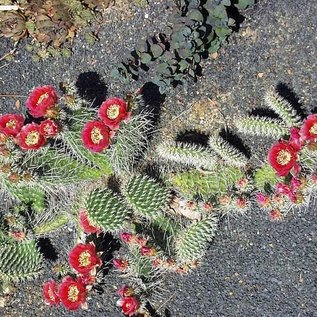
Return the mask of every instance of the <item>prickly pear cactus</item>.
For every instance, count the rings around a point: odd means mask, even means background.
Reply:
[[[126,203],[119,196],[108,189],[94,189],[88,196],[85,202],[85,209],[87,213],[89,221],[94,225],[101,228],[104,231],[110,232],[115,231],[123,227],[124,223],[128,220],[130,215],[130,211]]]
[[[127,183],[123,190],[126,198],[130,205],[137,215],[146,217],[150,219],[154,219],[161,215],[164,208],[167,204],[169,197],[169,193],[168,189],[163,186],[152,179],[146,176],[133,176]]]
[[[41,269],[42,261],[42,256],[39,251],[34,240],[28,240],[28,241],[17,243],[16,242],[7,244],[0,245],[0,280],[16,280],[36,277],[39,273]]]
[[[187,228],[179,233],[179,235],[176,239],[176,248],[177,258],[182,262],[190,262],[198,259],[202,257],[206,249],[208,242],[212,240],[215,234],[217,228],[218,222],[218,217],[210,217],[205,219],[198,222],[192,224]]]

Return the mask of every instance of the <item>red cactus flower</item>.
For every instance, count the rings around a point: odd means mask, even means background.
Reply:
[[[238,197],[235,202],[236,206],[241,209],[243,209],[247,207],[247,201],[246,199],[242,197]]]
[[[82,275],[78,276],[78,280],[83,284],[86,286],[88,285],[92,285],[95,284],[96,280],[96,276],[94,275],[89,273],[89,274]]]
[[[282,183],[277,183],[276,186],[276,192],[282,194],[288,195],[291,190],[286,184]]]
[[[294,166],[296,164],[297,154],[296,150],[287,142],[282,140],[273,145],[270,150],[268,154],[268,160],[270,164],[276,171],[279,176],[286,176]]]
[[[146,246],[142,246],[140,252],[141,250],[141,254],[144,256],[155,256],[157,252],[155,248]]]
[[[301,136],[303,140],[312,140],[317,139],[317,114],[314,114],[310,115],[305,119],[302,127],[300,131]]]
[[[26,236],[25,232],[21,231],[12,231],[8,233],[8,235],[17,241],[23,241],[26,237]]]
[[[114,97],[115,98],[110,98],[103,102],[100,108],[99,107],[98,115],[99,117],[110,129],[115,130],[119,128],[119,125],[122,120],[126,120],[130,117],[130,112],[128,112],[128,108],[126,102],[122,99]]]
[[[71,310],[75,310],[79,308],[80,306],[84,306],[86,304],[86,300],[87,292],[84,284],[79,280],[75,280],[71,277],[70,276],[66,276],[62,281],[58,289],[58,295],[62,303],[67,309]]]
[[[88,244],[84,244],[80,243],[74,247],[69,254],[68,259],[71,266],[74,269],[79,273],[83,274],[87,274],[97,266],[100,266],[102,263],[99,257],[97,256],[96,251],[95,245],[92,243]]]
[[[124,259],[113,259],[113,264],[116,269],[123,271],[127,269],[128,267],[128,261]]]
[[[106,148],[108,148],[110,141],[110,131],[108,127],[103,123],[99,121],[90,121],[85,124],[83,131],[82,129],[82,139],[84,146],[93,152],[101,152]]]
[[[138,245],[142,247],[146,245],[148,241],[147,240],[146,238],[139,236],[137,237],[136,237],[135,241]]]
[[[123,285],[117,292],[117,294],[121,296],[122,297],[129,297],[134,295],[134,290],[130,287],[127,285]]]
[[[44,145],[46,141],[44,136],[41,132],[40,130],[40,126],[34,123],[31,123],[24,126],[23,127],[20,132],[18,136],[18,139],[20,147],[25,150],[36,150],[40,148]]]
[[[291,179],[291,189],[293,190],[297,190],[302,184],[301,180],[298,179],[294,177]]]
[[[270,213],[270,219],[273,221],[277,221],[281,220],[283,216],[281,212],[282,211],[280,211],[277,209],[273,210],[271,210]]]
[[[298,151],[301,150],[302,146],[300,132],[301,131],[297,128],[291,128],[290,133],[290,137],[289,142],[292,147],[296,150]]]
[[[43,296],[46,304],[52,306],[60,304],[60,299],[57,293],[57,285],[55,281],[53,280],[49,280],[43,284]]]
[[[26,105],[31,115],[36,118],[42,117],[46,116],[47,112],[49,109],[54,107],[57,101],[57,95],[55,89],[51,86],[39,86],[32,90],[26,102]]]
[[[121,241],[122,239],[124,242],[129,244],[130,243],[134,242],[136,238],[136,235],[131,233],[125,232],[121,233],[120,234]]]
[[[118,306],[121,307],[122,311],[125,315],[132,316],[136,313],[140,306],[140,304],[139,300],[135,297],[123,297],[125,298],[121,298],[117,303]]]
[[[270,202],[270,198],[262,193],[257,193],[256,195],[256,199],[260,206],[264,208],[267,208],[269,206]]]
[[[79,218],[80,224],[84,232],[88,234],[94,233],[99,234],[101,231],[101,229],[95,226],[94,226],[89,222],[87,213],[85,210],[81,210],[80,213]]]
[[[46,137],[54,137],[58,134],[59,130],[59,128],[56,122],[50,119],[46,119],[40,123],[40,130],[42,134]]]
[[[13,136],[13,137],[17,136],[23,126],[24,122],[24,116],[16,114],[7,114],[0,116],[0,132],[4,134],[6,136]]]

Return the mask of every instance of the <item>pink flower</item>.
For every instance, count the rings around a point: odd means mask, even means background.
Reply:
[[[279,210],[275,209],[276,210],[271,210],[270,213],[270,219],[273,221],[277,221],[281,220],[283,216],[281,212]]]
[[[287,142],[283,140],[282,140],[273,145],[270,150],[268,154],[268,160],[270,164],[276,171],[279,176],[286,176],[294,166],[296,164],[297,156],[297,151]]]
[[[79,280],[75,280],[71,277],[70,276],[66,276],[62,281],[58,289],[58,295],[62,303],[67,309],[71,310],[75,310],[82,306],[86,305],[86,301],[87,293],[85,285]]]
[[[17,136],[23,126],[24,122],[24,116],[15,114],[7,114],[0,116],[0,132],[4,134],[6,136],[13,136],[13,137]]]
[[[89,222],[87,213],[85,210],[81,210],[79,216],[80,224],[84,232],[88,234],[93,233],[99,234],[101,231],[98,227],[94,226]]]
[[[110,131],[108,127],[103,123],[99,121],[90,121],[85,124],[85,125],[82,131],[82,139],[84,146],[88,149],[93,152],[102,152],[106,147],[107,149],[110,143]]]
[[[45,136],[41,133],[40,128],[40,126],[35,123],[31,123],[24,126],[23,127],[20,132],[18,136],[19,144],[20,147],[25,150],[37,150],[41,148],[45,143],[46,141]]]
[[[261,207],[266,208],[269,206],[270,202],[270,198],[262,193],[257,193],[256,196],[257,201]]]
[[[235,203],[238,208],[242,209],[247,207],[247,200],[245,198],[241,197],[240,197],[236,199]]]
[[[139,300],[135,297],[123,297],[125,298],[121,298],[117,303],[118,306],[121,307],[123,314],[130,316],[132,316],[136,313],[140,306],[140,304]]]
[[[134,242],[136,238],[136,235],[131,233],[125,232],[121,233],[120,235],[121,241],[122,239],[125,243],[129,243],[127,244]]]
[[[123,271],[127,269],[128,267],[128,261],[124,259],[113,259],[113,264],[116,269]]]
[[[146,256],[150,256],[148,257],[155,256],[157,252],[155,248],[146,246],[142,246],[141,249],[141,255]]]
[[[36,118],[42,117],[46,116],[47,112],[49,109],[54,107],[57,101],[57,95],[55,89],[51,86],[39,86],[32,90],[26,102],[26,105],[31,115]]]
[[[301,138],[300,133],[298,128],[291,128],[290,133],[290,135],[289,144],[297,151],[301,150],[302,146],[301,142]]]
[[[293,190],[297,190],[302,184],[300,180],[294,177],[291,179],[291,189]]]
[[[117,295],[118,294],[122,297],[129,297],[134,295],[134,290],[130,287],[128,285],[124,285],[117,291]]]
[[[46,137],[54,137],[58,134],[59,130],[59,128],[56,122],[50,119],[46,119],[40,123],[40,132]]]
[[[57,285],[55,281],[53,280],[49,280],[43,284],[43,293],[44,299],[46,304],[51,305],[49,306],[59,305],[60,301],[60,299],[57,293]]]
[[[307,140],[310,140],[308,141],[317,139],[317,114],[314,114],[310,115],[305,119],[302,127],[300,131],[301,136],[305,142]]]
[[[277,193],[288,195],[289,194],[291,190],[286,184],[282,183],[277,183],[276,185],[276,189]]]
[[[118,129],[121,121],[123,120],[127,120],[130,116],[130,112],[128,112],[128,107],[125,101],[124,100],[119,98],[114,97],[108,99],[102,103],[101,107],[99,109],[98,114],[99,118],[103,121],[105,125],[107,125],[110,129],[114,130]]]

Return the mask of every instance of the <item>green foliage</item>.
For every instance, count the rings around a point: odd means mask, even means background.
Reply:
[[[155,219],[161,215],[163,210],[166,206],[169,199],[169,190],[163,186],[152,179],[146,176],[133,176],[126,184],[123,189],[124,195],[132,208],[136,214],[150,219]]]
[[[210,217],[197,222],[192,224],[188,227],[179,233],[176,241],[177,259],[182,262],[191,262],[196,260],[200,258],[204,255],[206,249],[209,241],[213,240],[218,223],[218,217]]]
[[[255,185],[259,190],[267,192],[270,191],[274,190],[276,184],[280,181],[280,177],[276,176],[276,171],[268,164],[264,164],[254,172],[254,179]]]
[[[218,165],[211,171],[206,173],[202,173],[196,170],[179,173],[171,176],[170,178],[170,182],[189,199],[193,198],[200,197],[207,201],[212,196],[217,195],[221,195],[221,193],[226,193],[230,187],[234,185],[237,181],[245,176],[243,172],[239,168],[228,166],[222,166]]]
[[[87,213],[89,221],[96,226],[101,228],[104,232],[112,232],[117,230],[123,227],[124,223],[128,220],[130,216],[130,212],[128,207],[124,201],[115,193],[108,189],[96,189],[89,193],[89,194],[85,201],[85,209]]]
[[[206,147],[201,146],[192,144],[177,142],[163,142],[156,147],[156,152],[160,158],[168,162],[173,163],[182,164],[186,166],[192,166],[198,168],[203,168],[209,170],[213,168],[217,161],[217,157],[214,152]]]
[[[234,120],[234,124],[238,130],[240,132],[244,134],[249,135],[263,137],[270,137],[276,139],[278,139],[285,135],[289,132],[287,127],[281,120],[268,118],[264,117],[254,116],[247,117],[241,118]]]
[[[196,81],[200,62],[206,52],[215,52],[219,50],[221,46],[225,44],[229,35],[233,32],[236,22],[233,18],[229,17],[228,11],[235,5],[238,9],[243,9],[253,4],[253,0],[247,0],[241,1],[230,0],[220,1],[209,0],[205,1],[178,1],[179,9],[179,13],[172,22],[173,28],[172,32],[170,36],[161,33],[146,40],[137,43],[135,49],[136,58],[134,55],[130,58],[120,64],[117,69],[113,70],[112,75],[115,77],[138,79],[140,66],[147,66],[152,62],[158,60],[156,75],[151,81],[158,85],[161,93],[165,92],[171,85],[180,83],[186,84],[188,76]]]
[[[25,242],[17,243],[12,243],[0,245],[0,280],[17,280],[36,277],[39,273],[41,269],[42,261],[42,256],[39,251],[34,240],[30,240]]]
[[[233,146],[219,136],[211,136],[209,139],[209,145],[222,159],[226,164],[231,166],[238,167],[245,167],[248,162],[248,159],[243,153]]]
[[[270,91],[268,92],[267,92],[264,99],[267,106],[277,113],[283,121],[288,128],[295,127],[299,127],[301,124],[301,119],[297,112],[291,104],[282,97],[278,95],[278,93],[274,91]]]

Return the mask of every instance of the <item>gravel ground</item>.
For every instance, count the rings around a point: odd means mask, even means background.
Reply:
[[[255,210],[245,217],[223,219],[217,236],[211,245],[201,266],[185,278],[171,277],[164,284],[167,310],[161,316],[186,317],[238,316],[273,317],[317,317],[316,290],[317,274],[316,270],[317,258],[316,250],[317,232],[316,209],[313,202],[311,207],[301,213],[289,215],[284,221],[277,223],[269,221],[263,213]],[[161,127],[161,136],[174,136],[185,129],[194,129],[204,132],[211,132],[218,127],[214,122],[212,114],[220,109],[225,118],[225,124],[231,128],[231,118],[263,105],[262,96],[268,87],[282,83],[291,89],[294,98],[308,111],[317,105],[316,85],[317,61],[317,7],[313,1],[305,0],[263,0],[254,8],[246,12],[246,18],[239,32],[232,37],[228,46],[202,63],[203,75],[197,83],[190,83],[188,88],[179,87],[172,93],[168,94],[162,107]],[[166,29],[166,22],[170,20],[172,12],[166,0],[150,1],[150,6],[143,10],[133,8],[120,19],[120,14],[115,23],[105,23],[100,32],[101,41],[94,46],[87,46],[77,39],[74,55],[68,59],[58,59],[34,63],[26,51],[20,51],[13,62],[3,62],[0,66],[0,93],[10,93],[25,95],[34,86],[46,84],[56,84],[67,79],[76,80],[80,74],[92,72],[96,80],[99,74],[101,91],[109,95],[122,95],[128,91],[133,91],[149,80],[150,74],[143,74],[139,82],[132,83],[129,87],[109,78],[112,67],[128,54],[138,39]],[[40,290],[42,281],[52,275],[47,267],[41,279],[28,283],[20,283],[5,308],[0,308],[0,316],[59,316],[120,317],[120,312],[115,306],[114,285],[120,285],[116,277],[111,275],[105,279],[105,293],[92,295],[88,311],[72,313],[47,308],[42,302]],[[257,159],[264,160],[263,151],[274,141],[268,140],[248,140],[240,136],[251,149],[257,148]],[[15,99],[0,98],[0,113],[14,107]],[[58,252],[68,248],[67,243],[63,244],[62,235],[59,241],[52,241]],[[0,56],[7,50],[6,41],[1,41]],[[65,232],[66,237],[73,234]]]

